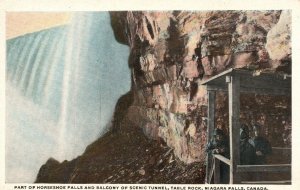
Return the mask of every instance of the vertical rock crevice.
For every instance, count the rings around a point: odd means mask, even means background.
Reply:
[[[87,147],[83,155],[69,162],[59,163],[52,159],[42,166],[35,182],[85,183],[204,183],[204,167],[207,123],[207,92],[205,86],[200,85],[202,81],[219,73],[229,68],[244,68],[258,72],[284,72],[290,75],[291,67],[291,11],[206,11],[198,12],[176,11],[156,12],[110,12],[112,28],[118,41],[129,46],[131,50],[128,63],[132,73],[132,86],[130,92],[121,97],[117,103],[112,123],[113,129]],[[257,95],[253,94],[241,94],[241,122],[249,125],[255,122],[260,124],[274,146],[282,145],[290,147],[291,139],[291,97]],[[217,92],[216,100],[215,126],[222,129],[228,134],[228,98],[226,92]]]
[[[273,70],[274,72],[290,62],[290,46],[289,42],[290,32],[290,12],[272,11],[214,11],[192,12],[185,11],[155,12],[128,12],[121,16],[111,11],[112,20],[120,20],[126,31],[131,31],[127,38],[134,35],[138,40],[128,41],[131,51],[132,60],[134,60],[133,77],[136,82],[134,101],[131,111],[132,118],[144,131],[150,138],[160,138],[173,148],[176,156],[186,163],[204,160],[205,156],[204,152],[206,139],[206,91],[204,87],[199,86],[200,82],[229,68],[246,68],[252,70]],[[227,114],[219,110],[216,122],[226,127]],[[279,50],[283,55],[277,57],[272,54],[279,55],[271,47],[272,39],[275,44],[281,44],[285,48],[283,52]],[[226,103],[226,95],[221,95],[218,105],[222,111]],[[281,43],[275,40],[275,35],[282,35]],[[280,69],[288,72],[286,68]]]

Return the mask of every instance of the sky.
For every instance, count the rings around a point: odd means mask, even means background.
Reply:
[[[6,15],[6,39],[8,39],[23,35],[25,34],[34,32],[53,27],[66,24],[70,22],[71,18],[71,13],[69,13],[63,12],[65,13],[57,12],[7,12]]]

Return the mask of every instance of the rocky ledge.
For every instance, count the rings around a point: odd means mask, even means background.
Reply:
[[[132,73],[133,82],[134,104],[131,109],[132,121],[142,128],[148,137],[154,139],[163,139],[169,147],[173,148],[176,156],[185,163],[192,163],[196,161],[204,161],[205,155],[207,103],[206,88],[201,85],[202,81],[230,68],[242,68],[251,70],[257,73],[264,72],[278,72],[291,73],[291,15],[289,11],[197,11],[190,12],[186,11],[177,11],[161,12],[145,11],[143,12],[111,12],[111,22],[117,39],[131,48],[129,63]],[[272,97],[258,96],[254,94],[242,95],[242,122],[247,123],[259,122],[267,130],[272,131],[277,127],[280,132],[284,128],[281,123],[290,123],[290,97]],[[218,127],[227,131],[228,126],[227,101],[226,94],[218,93],[216,123]],[[275,101],[282,106],[273,109]],[[254,110],[248,110],[249,106]]]
[[[203,165],[205,158],[207,103],[206,88],[200,85],[202,81],[230,68],[244,68],[257,72],[276,72],[291,73],[291,13],[287,11],[207,11],[197,12],[175,11],[157,12],[149,11],[137,12],[111,12],[111,23],[117,40],[130,47],[129,67],[131,68],[132,82],[131,91],[120,99],[116,107],[113,124],[111,131],[88,147],[83,155],[72,161],[60,163],[52,159],[42,166],[38,175],[36,182],[86,183],[203,183]],[[248,124],[257,122],[262,125],[272,144],[284,144],[278,141],[280,134],[286,133],[290,135],[291,121],[291,97],[269,96],[261,96],[254,94],[241,94],[241,122]],[[216,126],[227,131],[228,126],[227,97],[226,93],[218,93],[216,100]],[[290,141],[284,141],[285,146],[290,146]]]
[[[175,157],[173,150],[161,141],[153,141],[146,137],[140,127],[135,126],[126,119],[126,107],[130,102],[131,93],[122,97],[119,101],[116,108],[117,119],[114,120],[114,126],[122,126],[122,129],[114,129],[106,134],[95,142],[88,146],[83,154],[77,158],[71,161],[65,161],[61,163],[51,158],[41,167],[35,183],[39,183],[148,183],[170,183],[174,184],[179,183],[203,183],[204,177],[204,171],[203,164],[199,163],[195,163],[187,165]]]

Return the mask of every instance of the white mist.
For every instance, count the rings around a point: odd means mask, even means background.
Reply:
[[[60,161],[72,159],[83,153],[86,146],[95,140],[107,130],[106,128],[111,119],[115,105],[119,97],[130,89],[130,72],[128,66],[128,59],[129,51],[128,47],[120,44],[115,40],[110,24],[109,14],[104,12],[94,12],[90,13],[76,13],[70,25],[39,32],[12,39],[7,42],[7,66],[6,99],[6,182],[33,182],[41,165],[45,163],[50,156]]]

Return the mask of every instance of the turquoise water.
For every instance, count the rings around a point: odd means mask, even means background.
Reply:
[[[110,24],[109,14],[105,12],[91,12],[74,14],[72,22],[68,25],[53,28],[15,38],[7,41],[6,115],[6,182],[34,182],[39,168],[50,156],[60,161],[73,159],[82,153],[85,147],[107,131],[118,97],[130,90],[130,71],[127,64],[129,52],[129,48],[116,42]]]

